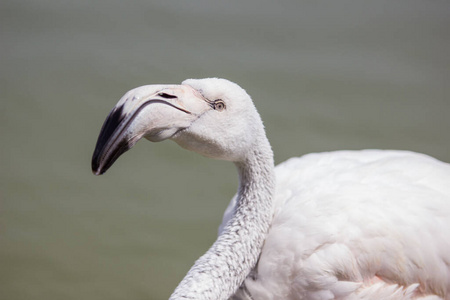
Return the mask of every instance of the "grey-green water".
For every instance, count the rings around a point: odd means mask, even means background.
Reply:
[[[142,142],[118,161],[106,175],[94,178],[90,170],[90,159],[103,119],[125,91],[140,85],[154,83],[180,83],[184,78],[216,76],[228,78],[239,83],[252,95],[263,118],[278,161],[311,152],[340,149],[381,148],[408,149],[425,153],[450,162],[450,5],[448,1],[349,1],[206,1],[101,1],[7,0],[0,3],[1,41],[0,87],[3,108],[1,112],[0,299],[166,299],[192,264],[213,242],[224,210],[235,190],[237,181],[233,166],[224,162],[212,161],[180,149],[172,142],[153,144]]]

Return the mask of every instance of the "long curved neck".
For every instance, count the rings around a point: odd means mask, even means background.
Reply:
[[[233,295],[256,264],[273,217],[273,197],[275,185],[273,155],[270,145],[265,136],[259,142],[257,147],[248,155],[244,161],[235,163],[239,174],[240,183],[238,193],[237,200],[233,217],[229,220],[222,233],[208,251],[201,257],[196,262],[171,296],[169,300],[184,299],[203,299],[207,300],[227,299]]]

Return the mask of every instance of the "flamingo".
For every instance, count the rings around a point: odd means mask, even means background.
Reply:
[[[181,85],[148,85],[132,89],[123,96],[107,117],[100,132],[92,160],[92,169],[95,175],[103,174],[119,156],[132,147],[143,137],[153,142],[171,139],[182,147],[208,157],[234,162],[239,176],[239,186],[224,215],[217,239],[208,251],[198,259],[172,294],[170,299],[362,299],[450,299],[450,165],[423,154],[406,151],[378,150],[342,151],[310,154],[290,159],[275,167],[271,148],[259,114],[247,92],[232,81],[216,78],[184,80]]]

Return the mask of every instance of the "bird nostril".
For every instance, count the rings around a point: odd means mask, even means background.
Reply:
[[[157,95],[163,98],[170,99],[178,98],[177,96],[168,94],[166,93],[160,93]]]

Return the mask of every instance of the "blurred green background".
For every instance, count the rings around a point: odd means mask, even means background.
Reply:
[[[213,243],[223,213],[238,184],[233,164],[208,159],[181,149],[173,142],[154,144],[144,141],[118,160],[105,176],[95,177],[91,174],[90,161],[99,130],[108,112],[126,91],[140,85],[156,83],[179,83],[186,78],[223,77],[239,83],[252,96],[261,114],[274,149],[276,162],[311,152],[341,149],[381,148],[407,149],[426,153],[444,161],[450,161],[450,1],[385,0],[375,1],[342,0],[326,1],[142,1],[105,1],[7,0],[0,3],[1,45],[0,87],[3,107],[1,111],[0,299],[16,300],[23,299],[166,299],[196,259]]]

